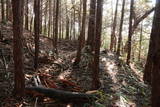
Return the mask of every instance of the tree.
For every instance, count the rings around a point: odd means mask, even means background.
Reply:
[[[85,30],[86,16],[87,2],[87,0],[83,0],[83,15],[82,22],[82,26],[79,38],[79,43],[78,47],[77,54],[75,61],[75,65],[79,64],[81,56],[81,51],[84,45],[85,39]]]
[[[45,14],[44,23],[44,34],[47,34],[47,24],[48,12],[48,2],[49,4],[48,0],[45,4],[45,9],[44,16]],[[49,35],[48,36],[49,38]]]
[[[129,65],[131,57],[131,50],[132,40],[132,36],[134,33],[134,32],[141,21],[142,21],[150,14],[156,9],[154,8],[153,8],[149,10],[144,13],[143,15],[136,19],[135,17],[134,22],[134,24],[132,21],[132,25],[130,25],[132,26],[128,25],[130,26],[129,29],[128,42],[127,40],[128,44],[127,55],[127,59],[126,63]],[[134,9],[132,11],[132,15],[133,15]],[[132,20],[133,20],[133,16],[132,16]],[[131,29],[130,28],[131,26]]]
[[[59,11],[59,0],[56,0],[56,12],[55,25],[55,34],[54,43],[55,53],[58,54],[57,44],[58,40],[58,25],[59,19],[58,21]]]
[[[5,19],[5,9],[4,4],[4,0],[1,0],[1,9],[2,21],[6,20]]]
[[[76,31],[76,27],[75,29],[76,25],[75,27],[76,15],[76,11],[75,4],[75,0],[72,0],[73,10],[73,19],[70,20],[73,20],[73,23],[71,23],[73,27],[73,37],[75,41]]]
[[[40,27],[40,0],[35,0],[34,3],[34,11],[35,17],[34,22],[34,26],[35,40],[35,56],[34,63],[34,67],[36,70],[38,66],[38,62],[39,50],[39,41]]]
[[[143,33],[143,21],[141,24],[141,28],[139,41],[139,48],[138,59],[140,62],[141,57],[141,53],[142,45]]]
[[[9,20],[9,16],[10,6],[10,0],[6,0],[6,20],[8,21]]]
[[[151,67],[152,71],[152,77],[151,75],[152,81],[152,107],[159,107],[160,105],[160,84],[159,86],[160,82],[160,59],[159,61],[160,57],[160,44],[159,46],[160,40],[160,32],[159,27],[160,29],[160,23],[157,22],[160,22],[160,1],[158,0],[156,0],[156,5],[154,17],[153,22],[151,36],[149,49],[149,53],[152,60],[151,59],[152,63],[151,62],[152,66]]]
[[[118,4],[119,0],[117,0],[116,3],[116,7],[114,16],[113,25],[111,36],[110,49],[112,52],[113,50],[114,46],[116,51],[116,37],[115,33],[117,24],[117,18]]]
[[[129,25],[129,29],[128,38],[128,42],[127,46],[128,44],[127,54],[127,58],[126,62],[129,66],[130,63],[131,51],[132,35],[132,32],[133,34],[132,29],[133,19],[134,5],[134,0],[131,0],[130,8],[130,12]]]
[[[12,0],[12,4],[13,8],[12,7],[13,13],[13,51],[14,67],[14,80],[15,84],[14,87],[14,91],[16,95],[22,96],[24,95],[25,81],[23,70],[23,50],[22,52],[23,47],[22,43],[23,27],[23,14],[24,8],[23,10],[24,4],[24,0]]]
[[[69,22],[70,24],[68,13],[67,0],[65,4],[66,12],[66,39],[69,40],[69,29],[70,31]]]
[[[89,19],[88,32],[87,45],[89,45],[89,47],[90,45],[92,52],[94,48],[94,44],[95,32],[95,19],[96,15],[95,17],[96,13],[96,0],[90,0],[90,10]]]
[[[124,15],[124,10],[125,4],[125,0],[123,0],[122,6],[121,17],[120,26],[119,30],[118,43],[117,51],[117,55],[120,56],[121,45],[122,41],[122,31],[123,27]]]
[[[48,28],[48,37],[50,37],[51,29],[51,25],[52,13],[51,15],[52,10],[52,6],[51,3],[52,5],[52,0],[49,0],[48,4],[49,2],[49,15]]]
[[[95,48],[95,52],[93,66],[94,70],[93,68],[93,75],[92,88],[94,89],[98,89],[100,87],[99,74],[99,60],[100,54],[101,40],[102,25],[102,20],[103,6],[103,0],[97,0],[97,10],[96,14],[97,12],[96,17],[96,29],[95,44],[96,42]]]
[[[29,30],[29,19],[28,14],[29,16],[29,11],[28,4],[29,2],[30,1],[26,0],[25,9],[25,29],[28,30]]]

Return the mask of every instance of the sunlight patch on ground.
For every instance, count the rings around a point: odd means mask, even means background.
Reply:
[[[70,76],[71,74],[71,72],[67,71],[60,73],[58,77],[58,79],[65,79],[65,78]]]
[[[117,73],[116,69],[117,69],[116,65],[112,62],[106,62],[105,67],[106,65],[106,72],[108,72],[108,73],[112,78],[113,82],[116,83],[117,82],[117,78],[116,77]]]

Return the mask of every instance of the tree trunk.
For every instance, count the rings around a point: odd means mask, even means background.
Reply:
[[[53,25],[53,33],[52,38],[53,50],[56,50],[54,49],[55,43],[55,19],[56,7],[56,1],[54,0],[53,3],[53,18],[52,16],[53,20],[53,23],[52,21]]]
[[[59,19],[58,21],[59,11],[59,0],[56,0],[56,12],[55,25],[55,36],[54,40],[55,44],[54,43],[55,53],[58,54],[58,50],[57,46],[58,40],[58,25]]]
[[[76,65],[78,65],[80,61],[81,57],[81,51],[84,46],[85,40],[85,30],[86,16],[87,2],[87,0],[83,0],[83,15],[82,22],[82,26],[79,38],[79,43],[78,47],[77,56],[74,63]]]
[[[5,9],[4,4],[4,0],[1,0],[1,9],[2,21],[5,21]]]
[[[73,35],[72,35],[74,40],[77,38],[75,37],[76,35],[75,23],[76,19],[75,6],[75,0],[72,0],[73,10],[73,21],[72,25],[73,29]]]
[[[66,2],[65,6],[66,8],[66,39],[69,40],[69,29],[70,31],[69,24],[69,19],[68,14],[67,1]]]
[[[14,83],[15,81],[14,90],[15,94],[19,96],[23,96],[24,95],[25,81],[23,70],[23,50],[22,52],[23,47],[22,43],[23,27],[23,13],[24,9],[23,7],[24,5],[24,1],[22,0],[12,0],[13,18],[13,51],[14,67]]]
[[[87,45],[89,45],[89,47],[90,45],[92,52],[94,48],[94,44],[95,32],[95,22],[96,8],[96,0],[90,0],[90,10],[89,19],[88,32]]]
[[[66,39],[69,40],[69,29],[70,31],[69,24],[69,19],[67,15],[66,24]]]
[[[149,51],[153,52],[152,53],[151,57],[152,59],[153,64],[152,68],[153,66],[151,73],[152,71],[152,107],[160,107],[160,59],[159,61],[160,57],[160,44],[159,46],[160,40],[160,32],[159,27],[160,29],[160,23],[157,22],[160,22],[160,1],[158,0],[156,0],[156,4],[155,13],[153,21],[151,36],[151,42],[152,40],[151,45],[153,47],[149,47]],[[155,49],[150,49],[153,48]]]
[[[7,22],[9,19],[9,15],[10,7],[9,8],[10,4],[10,0],[6,0],[6,18]]]
[[[51,21],[52,17],[51,13],[52,9],[51,2],[52,4],[52,0],[49,0],[49,15],[48,28],[48,37],[52,37],[50,36],[51,34],[50,35],[51,32]]]
[[[40,27],[40,34],[42,34],[42,31],[43,27],[42,29],[43,25],[42,27],[43,21],[43,14],[42,16],[43,10],[43,0],[40,0],[40,23],[39,21],[40,25],[39,23]]]
[[[79,27],[78,32],[79,36],[81,31],[82,26],[81,28],[82,24],[81,26],[82,22],[82,19],[83,21],[82,17],[81,13],[82,15],[82,6],[83,0],[79,0],[80,4],[79,8],[78,17]]]
[[[32,15],[30,22],[30,32],[34,31],[33,30],[33,21],[34,19]]]
[[[131,52],[132,38],[132,32],[133,34],[132,30],[132,26],[133,22],[132,24],[133,20],[132,22],[133,18],[134,4],[134,0],[131,0],[130,9],[130,15],[129,24],[129,28],[128,41],[128,45],[127,54],[127,58],[126,62],[129,66],[131,57]]]
[[[138,60],[139,62],[141,58],[141,54],[142,44],[143,32],[143,23],[142,21],[141,28],[140,36],[139,43],[139,51],[138,56]]]
[[[35,71],[38,67],[38,63],[39,49],[39,41],[40,27],[40,0],[35,0],[34,3],[34,11],[35,15],[34,24],[35,40],[35,54],[34,65]]]
[[[95,48],[95,52],[93,66],[93,73],[92,88],[94,89],[98,89],[100,87],[99,74],[99,68],[100,70],[99,65],[99,58],[100,54],[101,40],[102,25],[102,20],[103,6],[103,0],[97,0],[97,10],[96,14],[97,12],[96,19],[96,29],[95,44],[96,42]]]
[[[40,94],[43,94],[45,98],[46,97],[52,98],[63,102],[87,102],[85,103],[89,102],[94,101],[98,98],[94,97],[96,96],[91,94],[80,93],[76,92],[75,94],[75,92],[71,92],[60,90],[48,88],[38,87],[27,87],[26,90],[26,92],[30,93],[33,92],[31,91],[36,92]]]
[[[25,11],[25,29],[28,30],[29,30],[29,20],[28,16],[29,12],[28,7],[28,2],[30,1],[26,0]]]
[[[116,7],[114,16],[113,25],[111,36],[110,49],[112,52],[113,50],[113,48],[116,47],[116,35],[115,35],[117,23],[117,18],[118,4],[119,0],[117,0],[116,3]]]
[[[59,2],[59,40],[63,39],[62,38],[62,4],[60,0]]]
[[[44,33],[46,36],[47,32],[47,25],[48,13],[48,2],[49,4],[48,0],[45,5],[45,10],[44,15],[45,13],[44,26]],[[48,35],[48,37],[49,37],[49,36]]]
[[[121,13],[122,11],[121,16],[120,26],[119,30],[118,43],[117,51],[117,55],[120,56],[121,47],[122,39],[122,31],[123,27],[124,15],[125,1],[126,0],[123,0],[122,6],[122,10]]]

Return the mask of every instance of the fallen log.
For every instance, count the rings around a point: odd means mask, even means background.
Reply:
[[[76,92],[71,92],[60,90],[50,88],[38,87],[26,87],[26,92],[31,93],[31,92],[35,93],[39,93],[39,95],[43,95],[45,97],[54,98],[52,99],[64,102],[84,102],[82,103],[87,102],[92,102],[96,100],[97,99],[95,95],[91,94],[80,93]]]

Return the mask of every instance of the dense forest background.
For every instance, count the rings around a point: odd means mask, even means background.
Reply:
[[[2,107],[10,107],[31,106],[39,107],[43,106],[60,107],[151,107],[160,107],[160,90],[159,86],[160,82],[159,52],[160,34],[159,30],[160,24],[160,0],[73,0],[0,0],[0,85],[0,103]]]

